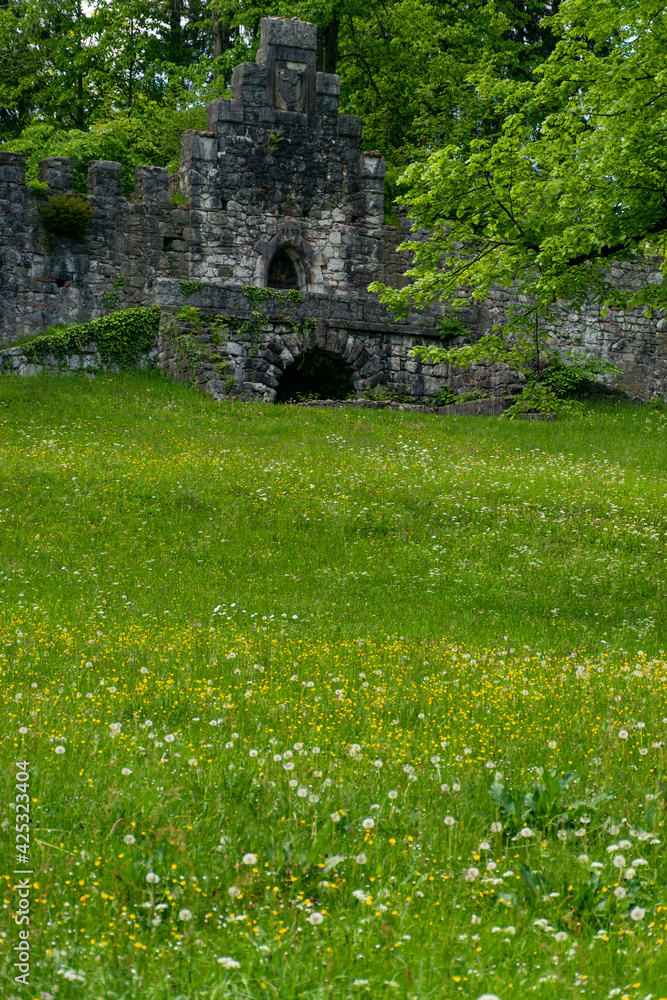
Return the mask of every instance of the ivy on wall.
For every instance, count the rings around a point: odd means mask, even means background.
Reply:
[[[260,308],[260,304],[275,300],[278,306],[277,316],[271,322],[285,326],[293,333],[304,337],[313,342],[316,326],[315,320],[311,318],[301,321],[294,320],[283,313],[288,303],[293,307],[297,307],[303,303],[303,295],[299,290],[291,289],[286,292],[271,288],[262,288],[255,286],[244,286],[241,292],[251,308],[250,318],[235,326],[235,332],[240,339],[248,339],[251,345],[252,353],[255,353],[263,336],[267,332],[269,319]]]
[[[316,325],[314,318],[297,321],[284,313],[288,307],[297,307],[303,303],[302,293],[294,289],[286,291],[246,286],[240,290],[250,308],[250,315],[244,320],[223,315],[202,315],[201,308],[185,304],[181,305],[172,319],[163,318],[162,332],[172,343],[177,359],[186,363],[192,383],[196,386],[203,365],[217,374],[224,382],[227,393],[231,394],[235,386],[232,363],[222,356],[230,336],[248,344],[248,357],[252,357],[257,351],[261,342],[271,331],[272,325],[282,325],[304,340],[304,346],[314,346]],[[184,281],[179,284],[182,295],[186,298],[203,287],[201,281]],[[261,307],[273,300],[277,306],[276,315],[268,316]]]
[[[157,337],[160,313],[157,306],[131,308],[119,311],[89,322],[60,327],[52,327],[39,336],[21,345],[28,362],[37,364],[52,356],[64,363],[67,356],[82,353],[89,344],[94,343],[103,363],[119,365],[123,367],[135,365],[150,349]]]

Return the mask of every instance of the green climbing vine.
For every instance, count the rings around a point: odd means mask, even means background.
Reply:
[[[185,298],[190,298],[188,297],[203,288],[203,282],[198,280],[194,281],[190,280],[185,280],[180,283],[180,289]]]
[[[251,316],[236,326],[233,330],[241,339],[249,339],[252,354],[256,352],[263,335],[267,332],[268,317],[260,308],[261,304],[274,300],[278,305],[278,313],[273,321],[287,327],[295,334],[307,339],[309,346],[313,344],[316,327],[315,319],[311,318],[299,321],[285,315],[285,308],[288,303],[294,307],[300,306],[303,301],[302,293],[296,289],[291,289],[286,292],[277,289],[252,286],[244,286],[241,291],[251,308]]]
[[[125,276],[119,272],[113,282],[113,291],[104,291],[101,297],[102,303],[106,309],[110,311],[118,305],[120,298],[120,293],[125,284]]]
[[[128,367],[136,364],[142,356],[150,350],[157,336],[160,314],[157,306],[147,307],[136,307],[116,312],[89,322],[50,328],[37,337],[21,345],[28,363],[40,363],[51,355],[64,364],[67,356],[83,352],[91,342],[95,344],[102,363]]]
[[[180,307],[175,317],[181,322],[190,323],[198,334],[202,333],[201,313],[200,308],[186,305]]]
[[[201,341],[205,333],[200,308],[185,305],[180,307],[176,314],[176,319],[180,323],[187,323],[189,328],[184,330],[172,322],[164,331],[171,337],[177,358],[186,362],[191,372],[190,380],[193,385],[197,385],[197,376],[202,364],[211,364],[212,368],[223,379],[227,393],[232,393],[235,383],[229,362],[219,357],[216,349],[222,347],[226,340],[227,319],[222,316],[216,316],[206,319],[212,345]]]

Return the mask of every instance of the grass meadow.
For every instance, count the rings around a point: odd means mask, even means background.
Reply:
[[[2,739],[2,997],[24,1000],[337,1000],[343,998],[551,1000],[667,997],[664,741],[667,733],[667,667],[665,629],[667,509],[667,414],[629,404],[592,404],[581,418],[528,423],[366,410],[220,404],[153,374],[0,380],[0,690]],[[17,867],[28,861],[33,871],[30,887],[30,987],[15,982]],[[25,859],[14,854],[17,774],[29,773],[30,845]]]

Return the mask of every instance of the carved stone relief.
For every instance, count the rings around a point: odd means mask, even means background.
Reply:
[[[303,63],[278,60],[275,64],[275,107],[279,110],[293,112],[300,112],[305,110],[307,105],[307,64]]]

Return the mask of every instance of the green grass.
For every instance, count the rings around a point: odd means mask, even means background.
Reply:
[[[14,760],[30,760],[31,970],[29,989],[14,983],[14,810],[3,806],[5,854],[4,996],[75,998],[339,998],[366,994],[400,998],[546,997],[666,996],[663,748],[667,719],[665,640],[667,415],[629,404],[589,406],[583,417],[547,423],[440,417],[383,411],[220,404],[154,375],[0,380],[0,666],[3,676],[4,803],[15,802]]]

